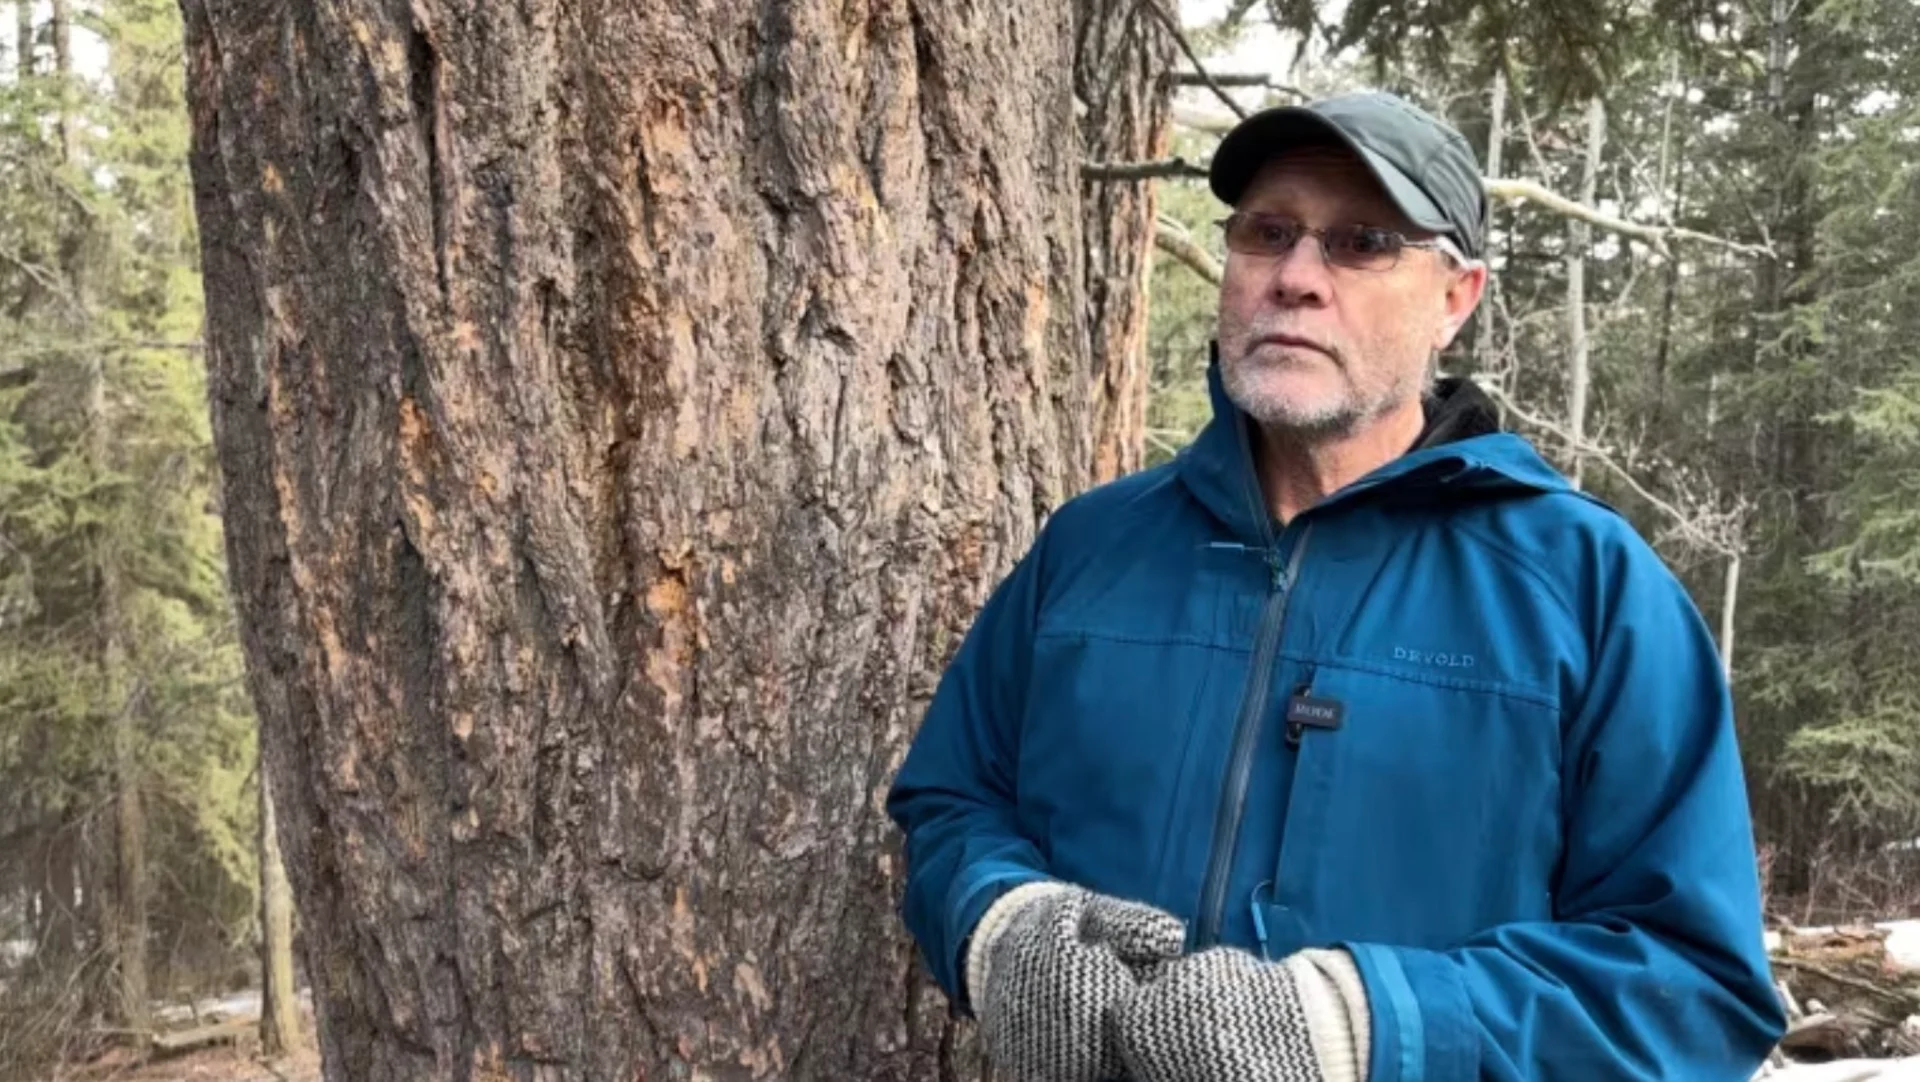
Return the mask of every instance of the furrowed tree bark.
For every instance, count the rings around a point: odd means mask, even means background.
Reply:
[[[262,1051],[269,1055],[282,1055],[298,1049],[301,1039],[293,966],[293,902],[279,843],[274,804],[266,776],[262,771],[258,779],[259,831],[258,855],[261,904],[261,940],[262,1004],[259,1029]]]
[[[1157,213],[1157,184],[1088,182],[1083,189],[1083,226],[1086,248],[1084,275],[1092,363],[1097,374],[1094,467],[1095,479],[1106,480],[1138,469],[1143,463],[1147,384],[1148,278]],[[1164,74],[1173,64],[1173,42],[1133,0],[1076,0],[1075,94],[1081,105],[1080,134],[1087,161],[1158,161],[1169,151],[1172,127],[1171,98]]]
[[[283,846],[305,931],[323,1060],[329,1079],[897,1079],[972,1076],[974,1059],[898,924],[902,864],[881,801],[942,666],[986,592],[1030,541],[1038,518],[1089,481],[1097,372],[1089,359],[1073,87],[1073,10],[1055,5],[618,2],[186,0],[196,188],[207,282],[210,388],[233,585]]]

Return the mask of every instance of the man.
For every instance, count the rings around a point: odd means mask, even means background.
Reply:
[[[1174,463],[1104,486],[1064,505],[983,610],[941,685],[888,801],[908,845],[905,919],[956,1007],[975,1014],[1001,1077],[1068,1082],[1603,1080],[1746,1080],[1784,1028],[1764,957],[1751,828],[1726,687],[1712,642],[1683,588],[1622,518],[1574,489],[1517,436],[1500,433],[1488,402],[1466,381],[1430,381],[1433,364],[1481,299],[1484,198],[1473,156],[1458,132],[1393,96],[1365,93],[1254,115],[1225,138],[1211,168],[1211,189],[1229,205],[1210,425]]]

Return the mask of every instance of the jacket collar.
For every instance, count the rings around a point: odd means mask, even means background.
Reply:
[[[1499,492],[1511,494],[1572,490],[1567,479],[1542,459],[1525,438],[1500,430],[1497,415],[1485,394],[1467,378],[1441,379],[1426,402],[1427,425],[1410,451],[1325,498],[1306,513],[1317,516],[1366,494],[1389,498],[1400,496],[1480,498]],[[1207,372],[1213,419],[1175,461],[1178,476],[1201,503],[1243,542],[1263,544],[1274,532],[1253,465],[1248,418],[1227,397],[1220,375],[1216,345]]]

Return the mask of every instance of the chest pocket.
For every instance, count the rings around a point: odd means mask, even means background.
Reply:
[[[1341,704],[1340,728],[1303,731],[1300,757],[1269,909],[1276,953],[1306,944],[1353,940],[1442,949],[1494,924],[1551,917],[1549,888],[1560,847],[1560,732],[1558,707],[1548,697],[1440,673],[1393,672],[1385,667],[1357,667],[1334,663],[1315,666],[1312,695]]]

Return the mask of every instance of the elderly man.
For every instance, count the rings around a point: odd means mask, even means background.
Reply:
[[[1349,1082],[1749,1078],[1784,1026],[1764,955],[1752,836],[1727,687],[1708,633],[1683,588],[1621,517],[1573,488],[1497,418],[1470,382],[1432,379],[1435,362],[1482,298],[1485,200],[1471,150],[1452,128],[1391,95],[1360,94],[1254,115],[1226,137],[1211,167],[1211,189],[1230,206],[1212,388],[1215,420],[1176,461],[1086,493],[1060,509],[980,614],[940,687],[888,800],[910,860],[904,918],[957,1009],[975,1014],[1000,1077],[1051,1082]]]

